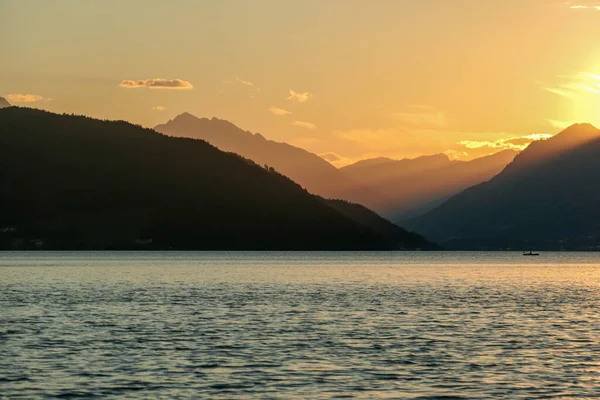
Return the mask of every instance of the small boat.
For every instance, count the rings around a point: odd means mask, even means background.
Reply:
[[[523,256],[538,256],[541,254],[537,253],[534,253],[530,251],[530,252],[523,253]]]

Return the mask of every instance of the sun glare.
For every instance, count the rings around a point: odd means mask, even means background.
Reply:
[[[529,139],[530,139],[534,141],[540,140],[544,140],[549,138],[553,136],[552,134],[544,133],[535,133],[537,134],[533,134],[525,136],[522,138]]]
[[[576,89],[577,94],[573,99],[572,109],[571,112],[574,120],[582,122],[589,122],[597,126],[600,126],[600,73],[588,73],[580,74],[577,82],[573,84],[573,88]]]

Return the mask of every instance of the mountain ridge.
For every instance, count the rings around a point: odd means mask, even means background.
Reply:
[[[447,247],[459,249],[495,249],[534,246],[541,249],[596,249],[600,242],[600,190],[595,183],[600,172],[600,130],[588,124],[576,124],[549,139],[540,141],[524,150],[499,174],[489,181],[473,186],[451,198],[438,207],[422,216],[402,222],[410,229],[420,229],[421,233]]]
[[[377,229],[358,222],[328,205],[286,177],[235,154],[223,152],[203,141],[171,137],[122,121],[104,121],[82,116],[61,115],[34,109],[11,107],[0,110],[0,216],[0,248],[77,249],[131,249],[230,250],[383,250],[398,249]],[[419,236],[401,230],[406,240],[421,240]],[[430,246],[423,238],[419,247]]]
[[[358,189],[356,183],[348,179],[335,167],[317,155],[306,150],[283,142],[278,142],[267,139],[259,133],[254,134],[240,128],[228,121],[215,118],[199,118],[187,112],[170,120],[166,123],[157,125],[154,129],[159,132],[170,136],[194,138],[204,140],[224,151],[234,152],[252,160],[261,165],[268,165],[273,167],[279,172],[287,176],[314,194],[328,198],[341,198],[353,202],[368,205],[369,199],[362,190]]]
[[[383,182],[378,186],[373,184],[374,177],[372,169],[391,168],[391,178],[454,164],[459,162],[451,161],[446,154],[435,154],[414,159],[394,160],[383,157],[371,160],[366,160],[338,169],[320,157],[303,149],[285,143],[268,140],[259,133],[253,133],[243,130],[230,122],[213,118],[199,118],[189,113],[185,112],[163,124],[157,125],[155,130],[170,136],[202,139],[225,151],[234,152],[252,160],[261,165],[269,165],[298,183],[312,193],[326,198],[341,199],[366,206],[387,218],[399,221],[406,216],[425,212],[455,193],[471,185],[490,178],[509,162],[487,169],[482,173],[470,173],[466,175],[475,177],[463,183],[459,182],[456,187],[435,191],[413,200],[408,205],[404,205],[402,192],[411,188],[399,187],[396,191],[389,188],[405,184],[405,182]]]
[[[490,179],[504,169],[517,153],[512,150],[505,150],[494,154],[469,161],[450,160],[446,154],[437,154],[410,159],[371,162],[360,162],[340,170],[350,178],[368,189],[381,194],[379,204],[371,204],[371,207],[390,219],[399,223],[407,218],[427,212],[451,196],[473,185]]]

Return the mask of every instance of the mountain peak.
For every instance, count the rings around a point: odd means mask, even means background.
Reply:
[[[591,140],[600,138],[600,130],[589,123],[578,123],[570,126],[554,136],[546,140],[537,141],[528,146],[531,148],[533,144],[535,148],[539,148],[546,147],[546,148],[567,146],[568,147],[573,147],[581,145]]]
[[[598,130],[597,129],[595,126],[588,122],[585,122],[581,123],[574,123],[574,124],[570,126],[570,128],[577,127],[590,128],[594,129]]]
[[[588,123],[578,123],[568,127],[559,133],[545,140],[538,140],[533,142],[514,159],[513,163],[509,164],[506,170],[508,172],[515,172],[534,166],[538,166],[550,159],[558,156],[578,147],[583,146],[596,140],[600,140],[600,130]]]
[[[178,121],[185,120],[183,121],[193,120],[197,120],[201,119],[188,112],[183,112],[183,113],[177,116],[172,120],[174,121]]]
[[[558,134],[557,133],[556,137],[560,136],[569,135],[579,135],[577,136],[586,135],[595,136],[600,135],[600,130],[591,124],[589,123],[577,123],[570,126]]]
[[[430,212],[407,223],[408,228],[418,231],[450,248],[466,250],[483,249],[490,250],[512,248],[544,247],[548,249],[594,249],[597,243],[599,212],[597,200],[600,196],[600,187],[594,184],[600,171],[600,163],[597,156],[600,151],[600,130],[589,124],[576,124],[546,140],[535,141],[524,150],[499,174],[490,180],[461,192]]]
[[[165,124],[159,125],[154,128],[160,131],[165,127],[172,126],[179,126],[189,128],[193,127],[203,129],[225,130],[236,131],[241,131],[236,125],[226,120],[224,120],[214,117],[210,118],[200,118],[188,112],[180,114]]]

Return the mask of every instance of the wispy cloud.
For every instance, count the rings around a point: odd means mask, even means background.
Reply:
[[[355,161],[350,158],[342,156],[334,152],[327,152],[323,153],[317,155],[333,165],[338,168],[340,168],[344,166],[352,164]]]
[[[424,154],[435,154],[444,153],[453,159],[471,159],[496,153],[506,149],[520,150],[533,141],[531,135],[523,136],[513,133],[491,131],[487,132],[457,131],[436,128],[426,129],[414,129],[407,127],[397,127],[395,128],[361,129],[333,132],[334,137],[343,141],[338,148],[344,148],[348,156],[353,158],[355,162],[361,159],[380,157],[387,157],[396,159],[420,157]]]
[[[407,140],[412,143],[416,142],[413,135],[406,131],[395,129],[355,129],[347,131],[335,131],[334,135],[339,138],[356,144],[371,152],[386,152],[392,150],[406,150]]]
[[[236,77],[236,82],[238,82],[240,84],[251,87],[255,87],[254,86],[253,82],[241,79],[240,77]]]
[[[152,89],[175,89],[184,90],[193,89],[193,85],[189,82],[181,79],[173,79],[153,78],[155,79],[141,80],[123,80],[119,85],[120,87],[129,88],[142,88],[144,87]]]
[[[450,159],[455,160],[459,160],[468,157],[469,154],[465,151],[456,150],[452,149],[449,149],[444,152]]]
[[[274,106],[273,106],[268,109],[268,111],[272,114],[278,116],[284,116],[292,114],[291,112]]]
[[[158,111],[162,111],[166,110],[166,107],[158,105],[159,106],[156,106],[152,107],[152,110]]]
[[[600,2],[596,1],[592,1],[580,0],[581,1],[573,2],[564,2],[564,5],[569,7],[570,9],[577,10],[593,10],[600,11]]]
[[[316,125],[312,123],[303,121],[295,121],[291,124],[294,126],[307,129],[314,130],[316,129]]]
[[[332,132],[335,138],[343,140],[349,146],[356,149],[361,149],[365,151],[363,155],[368,153],[377,157],[383,155],[391,155],[416,156],[423,153],[443,152],[444,141],[455,144],[447,139],[445,129],[448,124],[446,113],[436,107],[428,105],[408,104],[393,112],[386,111],[379,114],[384,118],[393,120],[394,126],[389,128],[389,121],[387,127],[365,128],[337,131]],[[443,138],[439,139],[442,134]]]
[[[287,99],[292,101],[296,101],[300,103],[304,103],[308,101],[312,96],[312,94],[308,92],[304,92],[300,93],[295,91],[291,89],[289,89],[289,94],[287,98]]]
[[[561,82],[554,84],[546,84],[542,81],[537,83],[545,90],[551,93],[567,98],[574,99],[582,96],[583,95],[600,95],[600,76],[592,73],[585,72],[570,76],[564,76],[558,77]]]
[[[443,128],[447,126],[447,118],[445,113],[435,107],[427,105],[405,105],[404,109],[398,112],[391,113],[391,117],[395,119],[403,126],[423,128]]]
[[[223,80],[222,82],[224,85],[228,85],[235,84],[245,87],[250,98],[254,98],[257,95],[261,93],[261,92],[260,88],[256,87],[254,83],[254,82],[244,79],[243,79],[238,76],[233,80]],[[222,89],[219,93],[223,93]]]
[[[470,140],[460,141],[458,144],[470,149],[481,149],[479,148],[499,149],[503,150],[508,149],[522,151],[534,141],[547,139],[553,136],[553,134],[539,133],[537,134],[533,134],[520,137],[516,137],[496,140],[494,141],[476,141]]]
[[[12,103],[32,103],[44,101],[50,101],[53,99],[46,98],[40,95],[30,94],[9,94],[5,96],[6,100],[7,100]]]

